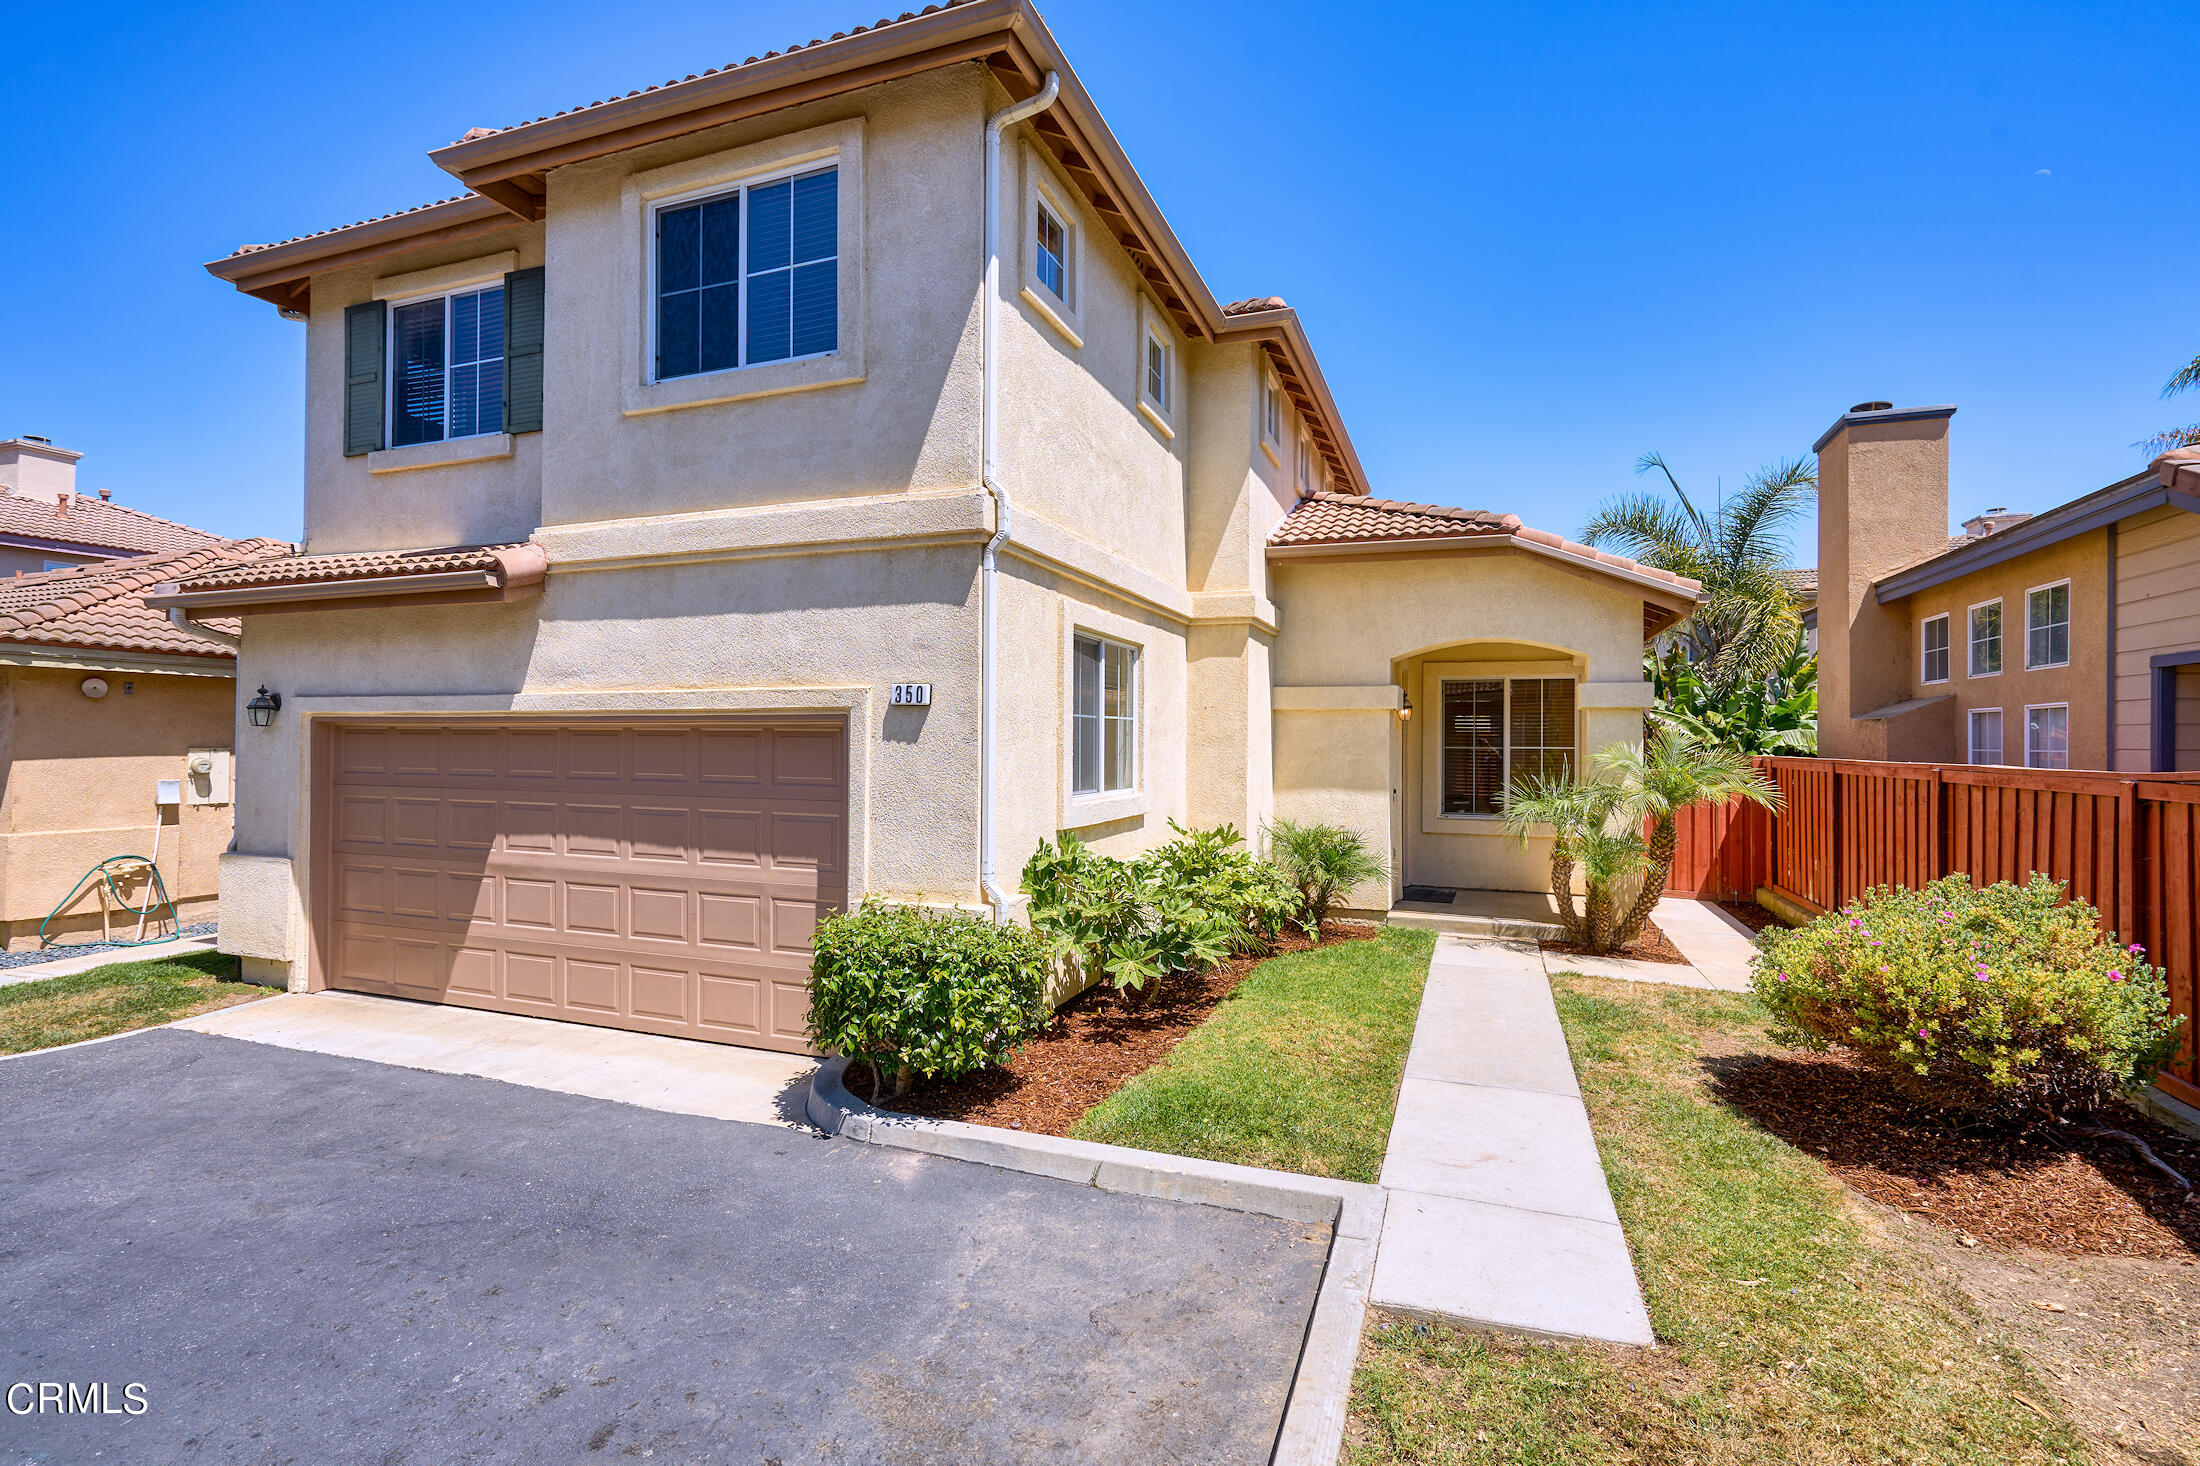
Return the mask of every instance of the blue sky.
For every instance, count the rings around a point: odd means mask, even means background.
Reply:
[[[1693,490],[1795,454],[1854,401],[1953,402],[1955,511],[2049,505],[2142,468],[2132,443],[2169,422],[2200,420],[2200,398],[2161,403],[2161,382],[2200,349],[2200,191],[2178,69],[2200,41],[2200,6],[2184,5],[1432,6],[1059,0],[1047,18],[1218,297],[1281,293],[1301,311],[1379,494],[1519,512],[1529,523],[1569,532],[1655,448]],[[501,125],[875,19],[881,0],[699,5],[387,4],[28,7],[11,20],[11,86],[0,129],[11,172],[0,256],[9,343],[0,356],[0,433],[41,432],[85,453],[82,483],[143,509],[233,533],[299,534],[303,329],[208,277],[199,264],[234,248],[406,207],[453,191],[424,153],[476,124]]]

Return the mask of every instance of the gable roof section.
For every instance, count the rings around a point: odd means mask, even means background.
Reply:
[[[289,553],[290,543],[266,539],[226,541],[0,580],[0,644],[199,658],[227,663],[235,661],[233,649],[175,626],[164,612],[146,603],[149,590],[180,575],[221,571]],[[234,631],[234,626],[217,624],[214,629]]]
[[[1915,564],[1896,570],[1874,582],[1874,600],[1886,603],[2008,561],[2138,513],[2160,507],[2175,507],[2200,514],[2200,465],[2166,453],[2145,471],[1989,534],[1953,538],[1949,549]]]
[[[218,535],[137,511],[93,496],[73,495],[60,502],[0,490],[0,537],[26,539],[94,551],[137,553],[179,550],[225,543]]]
[[[287,311],[308,308],[311,274],[541,219],[549,170],[953,64],[979,61],[1019,101],[1037,93],[1050,70],[1061,78],[1057,102],[1027,124],[1100,216],[1182,333],[1197,340],[1254,342],[1268,352],[1338,482],[1364,489],[1366,478],[1295,312],[1274,297],[1218,304],[1029,0],[951,0],[820,39],[503,128],[477,128],[429,157],[467,186],[471,195],[267,246],[253,246],[206,265],[211,273]]]
[[[1300,500],[1268,536],[1268,554],[1276,559],[1424,546],[1442,548],[1511,547],[1628,580],[1679,605],[1700,599],[1701,585],[1693,580],[1523,525],[1515,515],[1316,491]]]

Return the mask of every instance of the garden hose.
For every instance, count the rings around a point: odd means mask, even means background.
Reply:
[[[41,949],[58,945],[47,935],[48,926],[89,887],[100,884],[124,913],[139,918],[138,937],[127,940],[110,940],[103,927],[101,946],[132,947],[170,941],[180,928],[180,921],[157,864],[145,857],[120,855],[106,858],[87,870],[41,923],[37,938]],[[117,881],[124,868],[144,867],[150,875],[144,906],[134,905],[125,897]],[[164,911],[168,929],[167,935],[142,936],[147,918]]]

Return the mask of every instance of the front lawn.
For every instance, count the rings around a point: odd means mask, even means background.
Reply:
[[[1787,1146],[1717,1100],[1711,1087],[1722,1057],[1775,1050],[1753,998],[1562,976],[1553,983],[1607,1172],[1661,1346],[1653,1351],[1527,1343],[1371,1318],[1354,1387],[1346,1460],[1354,1466],[1400,1463],[1687,1463],[1691,1466],[2078,1462],[2085,1451],[2014,1347],[1916,1250],[1852,1204],[1818,1161]]]
[[[1206,1021],[1177,1044],[1163,1061],[1136,1077],[1085,1115],[1070,1132],[1076,1137],[1169,1153],[1371,1183],[1379,1174],[1434,942],[1433,932],[1387,927],[1377,935],[1273,958],[1261,964]]]
[[[0,987],[0,1054],[20,1053],[165,1023],[268,994],[268,988],[238,981],[239,959],[213,952],[194,952],[166,958],[113,964],[73,974]]]

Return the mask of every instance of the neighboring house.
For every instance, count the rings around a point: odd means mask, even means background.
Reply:
[[[144,592],[158,583],[293,551],[282,541],[213,542],[200,546],[0,579],[0,936],[9,950],[34,947],[42,921],[76,889],[81,876],[108,856],[152,856],[159,825],[159,870],[185,924],[214,917],[218,857],[230,842],[230,759],[236,710],[233,648],[214,636],[182,628],[144,603]],[[49,934],[77,941],[102,932],[100,895],[89,891],[54,921]],[[162,780],[177,783],[173,803],[157,800]],[[123,893],[142,904],[142,886],[125,880]],[[238,629],[229,621],[210,628],[216,635]]]
[[[1813,566],[1786,570],[1779,573],[1799,614],[1803,630],[1805,650],[1814,655],[1818,648],[1817,623],[1817,572]]]
[[[1820,752],[1826,756],[2140,772],[2200,769],[2200,450],[2179,450],[2157,459],[2147,471],[2034,515],[1995,509],[1966,521],[1962,536],[1948,537],[1948,432],[1953,406],[1900,409],[1868,404],[1841,417],[1820,440],[1820,577],[1836,614],[1819,618]]]
[[[1168,839],[1170,821],[1258,832],[1275,815],[1343,820],[1368,834],[1390,874],[1355,900],[1380,909],[1408,882],[1533,889],[1548,864],[1502,837],[1495,802],[1507,772],[1556,768],[1640,735],[1643,640],[1694,605],[1695,586],[1487,513],[1374,500],[1297,314],[1274,297],[1218,304],[1028,3],[971,0],[503,130],[478,129],[432,156],[471,190],[459,199],[237,254],[208,268],[306,323],[306,555],[177,580],[159,604],[244,620],[243,683],[283,699],[268,727],[246,730],[236,853],[224,859],[222,941],[257,975],[782,1049],[803,1047],[809,936],[819,914],[873,893],[1013,913],[1024,859],[1062,830],[1124,854]]]
[[[59,569],[133,555],[223,544],[222,537],[114,504],[109,489],[90,497],[75,492],[76,466],[82,454],[55,446],[43,437],[26,435],[0,443],[0,576]]]

